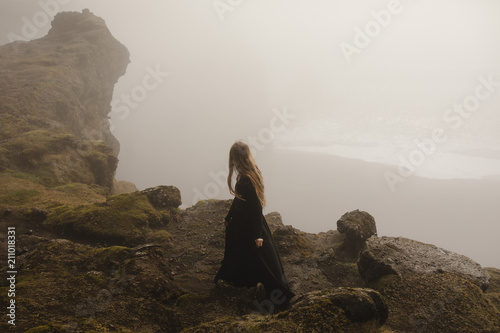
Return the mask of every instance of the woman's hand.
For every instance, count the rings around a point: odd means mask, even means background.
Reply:
[[[257,239],[255,241],[257,248],[262,247],[263,243],[263,239],[261,238]]]
[[[224,218],[222,221],[223,222],[225,226],[227,226],[227,222],[228,223]]]

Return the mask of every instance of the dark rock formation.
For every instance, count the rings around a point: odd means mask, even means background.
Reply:
[[[386,275],[407,273],[412,274],[439,274],[445,272],[455,273],[460,274],[474,282],[484,290],[487,289],[490,277],[479,264],[467,257],[437,247],[433,245],[420,242],[400,237],[396,238],[390,237],[372,237],[366,243],[366,248],[361,254],[358,264],[359,271],[362,277],[368,282],[374,282]]]
[[[386,323],[394,332],[458,332],[462,333],[477,332],[500,332],[500,314],[494,306],[489,302],[480,288],[462,275],[444,272],[440,274],[428,274],[404,273],[400,276],[394,275],[388,275],[382,278],[376,283],[371,286],[382,294],[390,310],[390,314]]]
[[[73,182],[101,185],[111,190],[118,159],[119,143],[110,132],[108,117],[114,86],[120,76],[124,74],[129,61],[129,54],[126,48],[111,35],[103,20],[88,12],[84,13],[69,12],[57,14],[52,24],[52,28],[47,36],[30,42],[6,44],[0,47],[0,116],[2,123],[0,130],[0,171],[7,169],[17,170],[35,175],[42,184],[51,186]]]
[[[343,246],[344,250],[349,254],[357,257],[359,253],[363,248],[365,244],[365,241],[373,235],[377,235],[376,225],[373,217],[366,212],[356,210],[344,214],[337,222],[337,230],[341,233],[346,235],[346,237]]]
[[[319,293],[309,293],[301,297],[295,304],[295,306],[300,307],[301,305],[317,303],[321,302],[323,300],[329,300],[334,305],[342,309],[347,317],[354,322],[376,321],[380,324],[384,324],[388,317],[388,309],[381,295],[375,290],[363,288],[336,288],[330,291]]]
[[[153,188],[149,188],[143,191],[142,191],[148,198],[153,207],[158,210],[164,210],[170,208],[175,208],[179,207],[182,203],[181,199],[181,195],[179,189],[173,186],[158,186]]]
[[[368,289],[338,288],[330,291],[307,293],[294,303],[290,309],[275,315],[269,314],[265,317],[252,315],[243,316],[237,319],[217,316],[212,321],[204,320],[202,324],[186,329],[185,332],[273,332],[277,333],[290,332],[370,332],[387,320],[388,310],[379,292]],[[197,295],[190,295],[189,302],[197,301],[213,308],[221,305]],[[267,299],[261,302],[255,301],[255,306],[263,312],[274,309],[274,305]],[[179,303],[181,308],[185,305],[186,299]]]
[[[173,282],[169,265],[165,260],[166,252],[160,247],[144,248],[139,252],[127,247],[117,246],[98,248],[61,239],[52,239],[34,236],[23,236],[19,241],[19,247],[24,249],[24,253],[18,255],[18,266],[16,303],[17,307],[16,331],[49,332],[95,332],[100,330],[109,331],[126,329],[135,332],[166,332],[175,322],[165,304],[166,300],[180,296],[180,292]],[[0,325],[0,330],[6,332],[10,330],[3,321]]]
[[[160,186],[152,190],[112,196],[103,203],[84,206],[62,206],[54,209],[43,223],[44,228],[61,237],[65,237],[75,241],[96,244],[134,246],[149,242],[159,241],[164,244],[169,242],[171,238],[167,231],[161,229],[167,224],[180,218],[176,208],[178,203],[174,194],[180,191],[174,187],[170,186]],[[151,204],[152,199],[156,207]]]

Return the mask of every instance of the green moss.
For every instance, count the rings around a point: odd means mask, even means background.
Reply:
[[[21,189],[19,190],[13,190],[7,191],[6,195],[4,196],[3,201],[4,204],[17,206],[24,205],[29,202],[32,198],[37,196],[40,194],[38,191],[31,189]]]
[[[346,262],[344,263],[340,262],[339,264],[342,268],[342,269],[345,273],[346,274],[351,275],[355,275],[355,276],[359,275],[358,269],[357,262]]]
[[[91,145],[92,149],[85,157],[95,178],[97,184],[111,188],[113,179],[114,173],[118,164],[118,158],[112,154],[112,149],[108,146],[101,140],[95,141],[89,141]]]
[[[116,245],[130,245],[139,243],[144,240],[149,231],[149,219],[159,219],[158,213],[151,205],[146,196],[139,192],[129,194],[123,194],[109,197],[105,203],[85,206],[63,206],[55,209],[48,217],[44,224],[45,227],[55,232],[71,238],[84,239],[103,242]]]
[[[112,247],[100,248],[96,250],[96,255],[97,257],[112,261],[122,261],[128,254],[130,250],[130,248],[122,246],[110,246]]]
[[[51,151],[57,151],[66,145],[75,145],[75,140],[74,136],[68,133],[39,129],[37,130],[27,132],[9,141],[4,147],[10,150],[15,150],[19,153],[21,158],[38,158],[39,156]]]
[[[159,244],[169,244],[172,240],[173,239],[170,233],[169,233],[165,230],[157,230],[152,232],[147,236],[148,243],[149,242]]]
[[[96,193],[101,195],[105,195],[106,194],[105,189],[98,185],[91,185],[80,183],[70,183],[64,185],[55,187],[54,189],[58,191],[70,194],[78,194],[84,191],[88,191],[89,189]]]
[[[29,180],[35,183],[39,183],[39,179],[31,173],[26,173],[16,170],[7,169],[5,172],[6,174],[15,178],[27,180]]]

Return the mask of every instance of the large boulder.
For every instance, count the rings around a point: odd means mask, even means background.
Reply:
[[[314,292],[306,294],[295,302],[294,307],[297,308],[310,304],[318,303],[327,300],[337,307],[343,310],[346,315],[351,321],[356,322],[377,321],[380,325],[384,324],[388,317],[388,308],[380,293],[374,290],[365,288],[352,288],[340,287],[327,292]]]
[[[394,275],[385,276],[372,286],[383,296],[390,310],[390,315],[384,326],[391,332],[450,332],[459,333],[482,332],[500,332],[500,315],[496,308],[487,300],[486,295],[480,288],[462,275],[444,272],[440,274],[428,274],[404,273],[400,276]]]
[[[466,277],[484,290],[487,289],[490,278],[488,274],[479,264],[467,257],[438,247],[434,245],[424,243],[401,237],[371,237],[366,243],[366,247],[360,256],[358,263],[358,269],[360,274],[366,282],[374,282],[386,275],[393,274],[400,275],[404,273],[429,274],[436,274],[445,272],[456,273]]]
[[[270,300],[255,301],[251,304],[261,312],[268,312],[264,317],[254,314],[235,317],[230,314],[222,316],[218,313],[211,314],[215,320],[205,321],[199,325],[185,328],[182,332],[268,332],[272,333],[285,332],[365,332],[374,331],[384,323],[388,315],[388,309],[381,295],[376,291],[369,289],[347,288],[338,288],[328,291],[312,292],[305,294],[292,304],[289,309],[274,314],[275,307]],[[197,314],[204,313],[203,308],[208,310],[217,308],[221,302],[209,297],[200,297],[200,295],[192,295],[191,307],[200,309]],[[177,311],[181,313],[183,304],[187,301],[178,302],[185,297],[181,297],[176,304],[181,308]],[[235,306],[229,311],[234,311]]]
[[[362,211],[356,210],[344,214],[337,222],[337,230],[341,233],[346,235],[343,248],[352,255],[357,256],[364,246],[366,240],[372,236],[377,234],[376,226],[374,218],[369,213]]]
[[[167,211],[155,209],[146,195],[140,192],[130,194],[122,194],[109,197],[105,202],[92,205],[80,205],[76,206],[66,205],[58,207],[52,211],[48,215],[42,226],[46,232],[51,232],[55,236],[69,239],[74,241],[99,245],[111,245],[134,246],[150,242],[166,245],[170,244],[171,238],[168,232],[162,228],[170,222],[178,220],[180,214],[174,210]]]
[[[173,186],[156,186],[158,187],[149,188],[141,192],[147,196],[147,197],[153,207],[158,210],[165,210],[169,208],[175,208],[179,207],[182,203],[180,190]]]

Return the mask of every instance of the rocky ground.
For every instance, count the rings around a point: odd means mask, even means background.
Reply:
[[[286,273],[296,294],[289,308],[280,307],[278,300],[266,299],[262,286],[248,289],[234,288],[222,282],[217,289],[212,281],[222,259],[224,244],[224,227],[221,221],[229,208],[230,201],[203,201],[185,210],[180,210],[180,193],[175,187],[165,186],[144,191],[110,197],[105,203],[80,206],[65,206],[49,211],[23,208],[3,207],[0,211],[2,227],[16,225],[18,277],[16,283],[17,329],[34,332],[291,332],[497,332],[500,328],[498,307],[499,271],[491,268],[489,274],[470,259],[426,244],[399,238],[377,237],[374,219],[366,212],[355,211],[342,216],[339,222],[344,233],[335,230],[319,234],[309,234],[284,225],[278,212],[266,216],[281,255]],[[360,253],[348,244],[358,244],[363,239],[367,239]],[[5,295],[9,286],[4,282],[0,291]],[[451,257],[456,262],[450,267],[445,265]],[[442,258],[431,255],[433,250],[442,254]],[[5,322],[1,324],[6,330],[11,329]],[[428,270],[435,264],[441,269]],[[405,254],[410,248],[412,256]],[[110,222],[113,215],[119,218]]]

